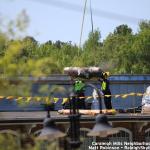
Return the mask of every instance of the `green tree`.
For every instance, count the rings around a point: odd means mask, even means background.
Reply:
[[[117,29],[114,30],[114,34],[120,35],[124,36],[132,33],[132,29],[129,27],[127,27],[129,26],[124,24],[122,25],[121,25],[115,28]]]
[[[130,71],[129,72],[130,61],[126,61],[130,58],[130,48],[134,39],[131,28],[130,28],[126,25],[121,25],[117,27],[116,28],[113,33],[110,33],[104,41],[103,44],[103,59],[105,63],[107,69],[114,73],[129,73]]]
[[[100,64],[101,56],[100,54],[101,50],[100,48],[102,47],[102,43],[100,41],[100,37],[101,39],[100,31],[98,30],[93,31],[95,32],[90,32],[89,35],[88,39],[85,42],[83,46],[83,50],[82,57],[84,63],[85,61],[85,66],[96,66],[94,65],[98,66]]]
[[[139,26],[140,28],[139,32],[138,33],[137,35],[136,33],[136,39],[132,46],[132,47],[134,54],[135,58],[134,56],[134,63],[132,63],[132,69],[133,73],[143,74],[144,73],[150,73],[150,60],[149,62],[150,54],[150,41],[149,43],[150,39],[150,22],[148,21],[144,21],[142,22],[141,22]]]
[[[2,55],[3,57],[5,52],[6,46],[6,42],[7,44],[8,39],[5,34],[4,34],[0,32],[0,58]]]
[[[144,20],[146,21],[141,21],[139,24],[139,31],[147,30],[148,29],[149,31],[150,27],[150,20]]]

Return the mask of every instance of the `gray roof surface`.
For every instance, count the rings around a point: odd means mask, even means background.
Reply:
[[[38,112],[0,112],[0,125],[7,124],[12,124],[10,125],[17,124],[36,124],[34,123],[42,124],[44,119],[45,117],[46,119],[46,112],[42,112],[40,111]],[[127,113],[123,113],[125,114],[108,115],[108,120],[114,122],[139,122],[150,121],[150,114],[145,114],[137,113],[133,114]],[[59,123],[69,122],[69,120],[68,115],[61,115],[59,114],[55,111],[51,111],[51,117],[54,118],[55,121]],[[80,120],[82,121],[80,122],[84,122],[88,123],[91,122],[95,122],[95,116],[86,115],[82,115]]]

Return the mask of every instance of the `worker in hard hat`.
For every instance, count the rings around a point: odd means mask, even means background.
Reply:
[[[106,109],[112,109],[111,98],[111,93],[109,85],[109,82],[108,78],[110,74],[108,73],[110,72],[104,72],[102,75],[102,80],[101,89],[103,93],[104,97],[104,101]]]
[[[86,108],[85,103],[85,94],[84,96],[85,88],[85,83],[81,80],[77,79],[73,84],[73,92],[75,93],[76,97],[76,107],[79,109],[85,109]],[[69,109],[70,107],[70,105],[68,101],[67,103],[66,103],[63,105],[64,109]]]
[[[85,89],[85,84],[81,79],[80,81],[79,79],[75,81],[74,86],[74,91],[76,94],[78,98],[77,99],[77,105],[78,109],[85,109],[86,108],[85,103],[85,93],[84,95]]]

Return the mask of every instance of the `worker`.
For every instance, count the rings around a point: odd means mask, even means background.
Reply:
[[[104,97],[104,101],[106,109],[112,109],[111,98],[111,93],[109,85],[109,79],[108,81],[109,72],[104,72],[102,75],[102,80],[101,89],[103,93]]]
[[[84,82],[78,79],[77,79],[74,84],[74,91],[76,94],[78,98],[77,99],[77,105],[78,109],[85,109],[85,97],[84,93],[85,89],[85,85]]]

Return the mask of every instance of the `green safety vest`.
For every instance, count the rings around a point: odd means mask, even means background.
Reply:
[[[101,87],[102,91],[105,91],[106,89],[107,83],[104,81],[103,80]]]
[[[77,92],[77,91],[81,91],[84,90],[85,86],[85,85],[82,81],[79,81],[75,82],[74,90]]]

